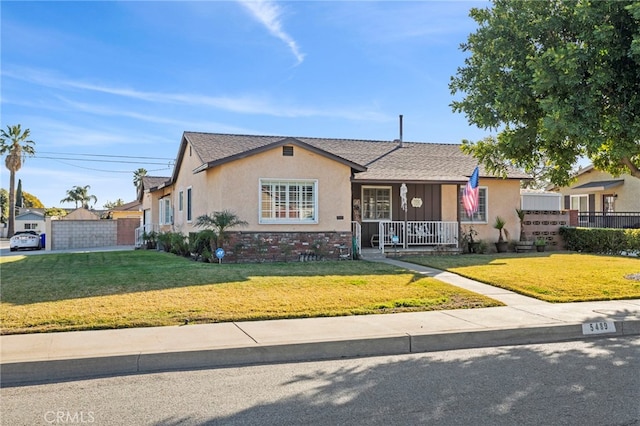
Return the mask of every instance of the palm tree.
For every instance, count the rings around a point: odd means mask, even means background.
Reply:
[[[12,126],[7,126],[8,131],[0,130],[0,154],[8,153],[4,163],[10,172],[9,203],[8,237],[13,236],[15,228],[15,174],[21,167],[26,155],[32,156],[35,155],[34,141],[28,139],[30,132],[29,128],[22,131],[20,124]]]
[[[234,213],[228,210],[213,212],[212,214],[199,216],[196,220],[196,226],[214,230],[213,231],[212,246],[212,252],[218,247],[219,247],[227,240],[226,230],[238,226],[245,226],[249,225],[246,221],[242,220]],[[213,248],[213,244],[217,246]]]
[[[137,190],[139,191],[142,184],[142,181],[143,177],[147,175],[147,170],[143,168],[140,168],[133,172],[135,173],[134,174],[133,179],[133,183]]]
[[[74,202],[75,204],[75,208],[78,208],[78,204],[79,200],[76,190],[77,187],[74,186],[71,190],[67,190],[66,193],[67,193],[67,197],[60,200],[60,203]]]
[[[81,207],[88,209],[89,207],[89,202],[93,200],[95,205],[97,201],[97,197],[88,193],[90,186],[86,184],[84,187],[78,186],[74,186],[71,190],[67,190],[67,197],[59,201],[62,203],[70,202],[74,202],[77,209],[78,207],[78,203],[80,203]]]

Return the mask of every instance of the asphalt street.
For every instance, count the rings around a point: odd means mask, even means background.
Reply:
[[[523,425],[640,425],[640,336],[583,341],[461,350],[432,353],[373,357],[316,362],[292,363],[124,376],[2,389],[2,424],[11,425],[82,424],[111,425],[361,425]]]

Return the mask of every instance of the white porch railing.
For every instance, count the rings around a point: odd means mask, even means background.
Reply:
[[[145,233],[148,234],[152,232],[159,232],[159,224],[146,224],[142,226],[135,229],[135,247],[138,248],[144,246],[144,241],[143,237]]]
[[[414,246],[427,246],[431,245],[438,246],[444,245],[455,246],[458,244],[458,222],[426,221],[385,221],[379,223],[379,244],[380,250],[384,253],[385,247],[394,245],[399,248]]]

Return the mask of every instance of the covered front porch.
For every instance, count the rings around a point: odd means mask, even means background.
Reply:
[[[427,251],[432,251],[435,249],[458,248],[459,236],[459,223],[451,221],[382,221],[378,223],[378,233],[371,236],[370,247],[379,249],[383,253],[387,250],[415,250],[420,247]]]

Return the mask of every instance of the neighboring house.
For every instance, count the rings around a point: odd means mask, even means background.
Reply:
[[[45,216],[43,212],[37,211],[32,211],[24,209],[15,218],[15,232],[24,231],[35,231],[38,233],[44,232],[45,228]]]
[[[244,239],[229,246],[247,247],[254,238],[257,245],[275,249],[288,244],[295,252],[322,244],[327,253],[336,256],[338,247],[352,247],[352,234],[365,246],[392,243],[393,234],[399,237],[398,244],[417,245],[457,245],[459,224],[475,226],[481,238],[496,240],[498,233],[492,226],[497,215],[506,218],[509,232],[516,236],[519,225],[515,210],[520,204],[520,180],[530,177],[513,169],[506,179],[494,178],[480,168],[480,211],[469,219],[461,207],[459,195],[477,164],[475,159],[462,153],[459,145],[319,138],[239,135],[185,132],[181,141],[174,171],[171,177],[144,177],[139,197],[143,207],[146,230],[169,231],[186,233],[202,230],[195,226],[196,217],[216,211],[231,210],[248,223],[247,227],[237,229]],[[400,192],[403,183],[406,187],[407,210],[402,209]]]
[[[105,217],[115,220],[122,218],[137,218],[141,220],[143,215],[142,208],[142,204],[139,200],[135,200],[124,204],[120,206],[117,206],[109,210],[105,213]]]
[[[564,208],[578,211],[579,226],[604,227],[640,227],[640,179],[627,174],[615,177],[608,173],[600,171],[590,165],[579,170],[572,185],[567,187],[553,187],[552,190],[562,194]]]
[[[142,223],[146,228],[146,232],[158,231],[159,227],[159,206],[157,193],[158,189],[163,187],[170,182],[171,177],[142,176],[142,184],[138,190],[138,200],[141,205],[140,209],[142,210]],[[157,194],[154,196],[151,194]]]
[[[100,220],[100,214],[89,210],[85,208],[77,208],[69,213],[65,216],[60,218],[60,220]]]

